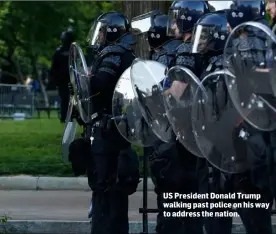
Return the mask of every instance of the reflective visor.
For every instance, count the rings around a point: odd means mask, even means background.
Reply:
[[[105,43],[107,28],[107,24],[104,22],[96,21],[90,29],[90,30],[87,37],[87,42],[88,42],[90,46],[99,45],[101,45]]]
[[[212,34],[213,28],[214,27],[199,25],[197,25],[193,34],[192,41],[192,53],[203,53],[207,50],[210,43],[210,42],[215,35]]]
[[[171,9],[170,8],[168,15],[167,32],[167,36],[176,37],[180,36],[180,30],[182,30],[178,27],[182,25],[178,25],[177,22],[177,21],[179,17],[179,10]]]

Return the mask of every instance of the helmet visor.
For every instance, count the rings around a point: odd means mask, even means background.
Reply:
[[[100,46],[105,44],[106,38],[106,34],[108,29],[107,24],[106,22],[100,21],[96,21],[90,29],[90,30],[87,37],[87,42],[88,42],[90,46]]]
[[[215,44],[215,40],[216,38],[217,40],[220,35],[216,32],[215,27],[211,26],[197,25],[195,28],[192,38],[192,53],[204,54],[205,53],[211,50],[214,50]],[[226,37],[223,35],[222,35],[222,36]]]
[[[179,38],[178,37],[182,36],[181,35],[181,27],[180,22],[181,22],[179,14],[180,14],[180,10],[172,9],[170,9],[168,14],[167,31],[167,36]]]

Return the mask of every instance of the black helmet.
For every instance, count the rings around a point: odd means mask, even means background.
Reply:
[[[162,45],[166,42],[172,39],[173,38],[169,36],[168,37],[166,31],[167,33],[168,16],[157,10],[155,10],[151,12],[151,25],[148,31],[147,32],[147,36],[148,42],[151,48],[157,48]]]
[[[73,41],[74,41],[73,35],[73,31],[70,27],[68,30],[67,28],[67,31],[62,32],[61,36],[60,37],[61,41],[63,46],[70,46]]]
[[[227,22],[226,15],[224,11],[218,11],[220,12],[215,12],[204,15],[202,18],[201,17],[195,26],[194,31],[192,37],[192,45],[193,43],[192,53],[198,53],[203,54],[215,52],[219,52],[223,51],[225,44],[229,34],[229,31],[227,27]]]
[[[168,18],[169,16],[169,21],[167,30],[167,34],[174,37],[182,34],[188,32],[192,32],[194,26],[198,19],[205,14],[210,12],[209,7],[209,6],[206,1],[174,1],[169,9]]]
[[[117,12],[113,11],[115,12],[111,12],[105,13],[98,17],[98,18],[91,28],[88,35],[87,40],[90,46],[96,46],[94,45],[102,46],[104,45],[116,43],[120,38],[130,31],[131,26],[127,17],[121,13]]]
[[[241,24],[248,21],[254,21],[265,17],[265,6],[264,1],[247,1],[235,0],[237,1],[233,1],[232,6],[231,4],[230,10],[227,11],[227,20],[229,24],[232,29]]]

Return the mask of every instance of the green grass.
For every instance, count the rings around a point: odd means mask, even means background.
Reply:
[[[61,159],[61,142],[64,125],[60,123],[56,115],[51,117],[51,119],[47,119],[43,114],[41,119],[36,119],[20,121],[6,120],[0,121],[0,174],[4,175],[19,174],[42,175],[54,175],[58,176],[64,175],[68,176],[72,174],[70,165],[65,165]]]
[[[35,175],[67,176],[72,176],[71,164],[63,164],[61,157],[61,142],[63,133],[64,125],[60,123],[56,115],[51,114],[51,119],[47,119],[45,115],[41,115],[41,119],[34,119],[21,121],[5,120],[0,121],[0,175],[16,175],[20,174]],[[141,156],[141,149],[135,147],[135,148]]]

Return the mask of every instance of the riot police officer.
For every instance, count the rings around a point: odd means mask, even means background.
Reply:
[[[237,1],[232,1],[230,8],[227,12],[227,19],[230,26],[233,29],[240,24],[249,21],[253,21],[261,23],[267,26],[268,26],[268,23],[265,18],[265,6],[264,1],[247,1],[235,0]]]
[[[169,22],[169,17],[158,10],[154,10],[151,14],[151,26],[147,32],[147,40],[150,47],[151,54],[150,56],[150,60],[154,60],[163,64],[167,66],[167,67],[171,67],[175,56],[175,50],[181,43],[181,41],[173,36],[167,35],[167,26]]]
[[[209,6],[206,1],[174,1],[171,6],[168,13],[169,17],[169,22],[167,31],[168,35],[173,36],[180,39],[183,43],[176,49],[175,65],[183,66],[188,68],[192,71],[197,75],[199,75],[201,70],[201,62],[199,57],[191,54],[191,38],[194,26],[200,17],[205,14],[210,12]]]
[[[150,162],[151,174],[156,187],[155,190],[157,194],[158,206],[161,212],[158,214],[157,221],[157,225],[156,229],[157,233],[178,233],[182,232],[187,233],[202,233],[203,231],[202,226],[199,219],[195,218],[165,217],[162,215],[164,210],[163,205],[164,200],[162,196],[164,192],[177,192],[188,193],[197,191],[197,185],[194,172],[195,170],[195,159],[192,164],[189,157],[194,158],[181,144],[176,141],[176,135],[173,141],[166,143],[160,141],[155,144],[153,148],[146,148],[144,152],[150,156]],[[194,11],[194,7],[199,6],[203,7],[199,11],[208,6],[204,3],[195,4],[191,1],[187,2],[177,1],[172,4],[170,11],[174,11],[175,15],[173,14],[169,17],[154,10],[151,15],[151,26],[147,33],[147,39],[151,48],[151,54],[150,59],[157,61],[165,65],[169,68],[175,65],[176,49],[181,46],[182,41],[178,34],[171,33],[165,33],[171,26],[173,20],[175,20],[175,16],[179,16],[179,22],[184,21],[177,12],[181,12],[181,4],[185,5],[185,10],[189,9],[188,14]],[[193,22],[194,24],[201,14],[200,13],[196,16],[194,16]],[[190,51],[187,51],[186,57],[190,60]],[[152,94],[153,96],[158,87],[152,87],[153,91]],[[183,14],[187,14],[183,7]],[[191,27],[189,31],[193,31]],[[180,65],[188,65],[183,63]]]
[[[182,169],[179,165],[180,161],[176,149],[172,143],[165,143],[160,140],[155,143],[154,147],[145,147],[144,150],[145,157],[149,156],[149,161],[152,179],[155,185],[155,191],[157,195],[157,206],[159,210],[157,217],[157,221],[156,232],[159,234],[174,233],[173,228],[177,233],[184,229],[182,228],[183,221],[179,218],[170,218],[164,217],[163,196],[164,192],[180,191],[184,178]],[[161,63],[169,68],[173,65],[175,57],[175,50],[181,43],[181,41],[171,36],[167,35],[168,16],[157,10],[151,11],[151,25],[147,33],[147,40],[150,47],[150,59]],[[163,152],[160,152],[159,147],[163,147]],[[156,93],[153,86],[153,94]],[[159,103],[154,102],[156,106]]]
[[[175,65],[180,65],[189,69],[196,73],[200,67],[199,64],[200,60],[191,53],[191,37],[194,25],[201,16],[209,12],[209,7],[205,1],[174,1],[169,9],[167,27],[167,37],[174,38],[174,42],[180,43],[175,49],[173,58],[170,54],[173,53],[167,53],[167,58],[172,58],[168,64],[166,64],[169,68]],[[198,192],[198,185],[195,172],[196,166],[196,157],[191,153],[177,140],[166,144],[155,145],[156,158],[161,158],[168,163],[162,165],[167,167],[167,179],[164,175],[160,181],[163,183],[160,191],[169,191],[185,193],[194,193]],[[157,230],[160,230],[160,233],[171,233],[170,228],[175,227],[176,232],[193,233],[202,233],[203,231],[201,219],[200,217],[195,217],[191,218],[187,217],[181,218],[166,218],[161,216],[158,221]],[[170,170],[175,173],[169,173]],[[160,187],[157,182],[157,188]],[[159,172],[161,165],[159,165]],[[154,160],[152,162],[154,166]]]
[[[201,18],[198,22],[193,35],[193,47],[192,49],[193,53],[199,54],[203,55],[204,61],[203,63],[204,65],[202,73],[200,77],[201,80],[207,75],[217,70],[223,69],[223,60],[222,56],[225,42],[227,37],[229,33],[227,27],[227,23],[225,14],[223,12],[221,13],[214,12],[206,15]],[[199,183],[199,189],[200,193],[208,193],[212,192],[219,193],[224,193],[225,191],[219,186],[221,177],[219,176],[220,172],[210,165],[206,159],[198,158],[197,165],[197,171]],[[219,218],[213,217],[211,218],[204,218],[204,223],[205,229],[208,234],[217,234],[223,232],[231,234],[232,218]],[[216,32],[220,35],[224,35],[224,40],[214,38],[213,34],[211,34],[211,27],[218,28]],[[204,24],[204,32],[200,32],[200,26]],[[213,178],[215,174],[217,183],[213,183]]]
[[[233,4],[233,10],[238,9],[241,13],[242,11],[247,18],[242,18],[238,20],[233,18],[230,11],[228,17],[229,25],[233,28],[239,24],[248,21],[254,21],[259,22],[267,26],[269,26],[267,21],[265,19],[265,6],[264,1],[250,1],[246,2],[237,2]],[[270,162],[270,167],[271,185],[274,196],[274,200],[276,196],[276,186],[275,188],[276,174],[276,136],[275,131],[269,133],[270,143],[270,151],[271,155]],[[274,59],[270,58],[269,50],[263,51],[266,46],[266,41],[261,40],[260,36],[262,33],[257,32],[259,35],[255,40],[258,40],[255,43],[259,44],[260,50],[263,50],[262,55],[257,59],[266,66],[266,63]],[[271,27],[274,32],[275,30],[275,9],[276,11],[275,1],[268,1],[266,7],[267,13],[270,15],[272,23]],[[243,6],[247,8],[247,12],[244,12]]]
[[[73,37],[73,33],[71,29],[67,30],[61,34],[61,38],[62,46],[58,47],[52,59],[52,63],[50,73],[51,77],[57,86],[59,95],[60,97],[60,120],[61,122],[65,122],[68,107],[69,101],[69,95],[70,95],[68,87],[68,83],[70,82],[69,71],[68,61],[69,55],[69,51],[71,44],[72,43],[74,39]]]
[[[269,27],[268,23],[265,18],[265,5],[264,1],[237,1],[233,3],[230,11],[228,11],[227,18],[230,28],[232,29],[238,25],[247,21],[253,21],[261,23]],[[266,36],[262,36],[263,32],[260,30],[255,30],[254,34],[256,35],[253,42],[249,40],[245,37],[240,36],[234,43],[243,43],[245,52],[241,53],[244,55],[248,50],[247,54],[252,54],[254,58],[256,58],[257,63],[256,67],[261,69],[268,65],[271,59],[269,59],[270,55],[266,45],[267,43],[265,40]],[[275,199],[276,193],[275,185],[276,175],[275,159],[276,145],[275,131],[271,131],[270,133],[263,133],[264,137],[269,145],[269,149],[267,152],[268,164],[268,170],[260,176],[257,171],[253,171],[253,175],[258,173],[258,177],[256,176],[261,187],[267,189],[267,172],[270,176],[271,188],[273,192],[274,199]],[[273,10],[273,3],[275,6],[275,2],[271,3],[267,3],[267,9],[269,9],[269,13],[273,16],[275,10]],[[249,48],[246,50],[246,46],[250,46],[250,42],[254,44],[256,49],[254,53],[252,53]],[[233,17],[233,13],[236,13],[239,12],[243,14],[243,17]],[[272,18],[272,22],[274,22],[273,17]],[[242,79],[237,80],[240,82]],[[269,197],[270,193],[266,196]]]
[[[92,128],[91,141],[91,153],[87,165],[87,172],[89,185],[93,191],[92,204],[93,208],[92,213],[92,234],[106,234],[116,233],[128,234],[128,196],[136,191],[137,186],[139,182],[139,172],[137,155],[132,151],[129,143],[124,140],[118,131],[112,119],[112,98],[116,83],[121,75],[132,63],[135,57],[132,50],[132,45],[136,42],[130,32],[131,26],[126,16],[118,12],[109,12],[100,15],[90,30],[88,37],[90,46],[98,46],[99,50],[92,66],[91,85],[92,105],[93,113],[90,124]]]
[[[204,159],[198,159],[198,174],[200,182],[200,193],[208,192],[223,193],[233,192],[254,193],[260,193],[264,202],[270,202],[269,176],[267,172],[268,168],[265,160],[261,161],[260,165],[254,164],[243,173],[230,174],[226,172],[216,169],[224,166],[223,163],[230,163],[226,160],[215,168],[213,159],[219,154],[215,146],[207,156],[208,160]],[[226,40],[229,34],[227,24],[229,23],[232,28],[233,25],[227,16],[233,12],[233,7],[232,10],[224,12],[216,12],[208,14],[201,18],[198,22],[193,35],[193,53],[199,53],[204,55],[207,62],[202,75],[202,79],[214,71],[223,69],[223,60],[222,55]],[[228,125],[233,128],[232,137],[234,146],[238,142],[244,146],[236,148],[237,157],[243,157],[256,158],[264,158],[267,145],[262,134],[245,123],[238,122],[236,127]],[[256,233],[272,233],[271,224],[270,211],[262,209],[248,209],[245,208],[237,210],[243,222],[247,232],[251,234]],[[223,108],[228,107],[231,113],[237,112],[234,108],[230,109],[229,105],[230,101],[223,78],[216,76],[214,80],[210,80],[210,82],[206,82],[208,86],[214,93],[212,100],[214,110],[212,113],[216,116],[216,120],[220,122],[221,115]],[[232,233],[232,218],[228,217],[213,217],[211,218],[205,218],[205,228],[207,233]],[[246,142],[241,143],[239,132],[240,134],[241,129],[248,131],[248,134],[259,141],[253,146],[263,150],[253,152],[249,150],[243,152],[239,151],[241,148],[252,147],[250,139]],[[207,161],[213,161],[212,165]],[[238,116],[237,113],[231,116]],[[259,171],[263,172],[262,176]],[[221,87],[219,90],[217,87]]]

